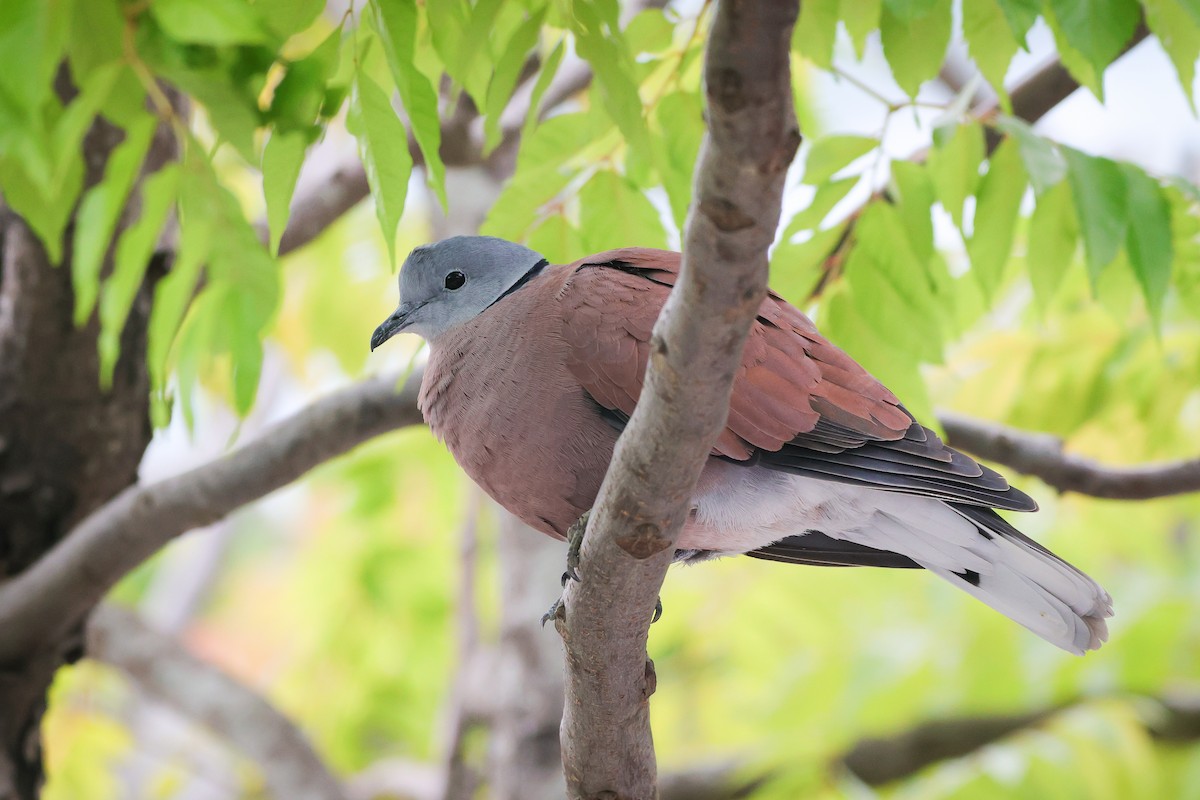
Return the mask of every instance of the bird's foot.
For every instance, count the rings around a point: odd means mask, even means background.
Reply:
[[[578,572],[582,544],[591,512],[590,508],[574,523],[570,526],[567,532],[568,546],[566,561],[566,571],[564,575],[564,585],[567,578],[578,582],[580,578]]]
[[[554,601],[548,610],[541,618],[541,624],[543,628],[546,623],[552,620],[559,619],[565,621],[565,606],[564,599],[562,596]],[[657,622],[661,619],[663,612],[663,606],[660,597],[656,602],[654,613],[651,621],[651,625]],[[567,577],[564,572],[564,585]]]
[[[541,624],[543,628],[547,622],[556,619],[563,619],[565,622],[565,605],[562,596],[554,601],[546,613],[541,616]]]
[[[574,523],[567,530],[568,548],[566,559],[566,569],[561,577],[561,584],[565,590],[568,580],[581,581],[578,571],[582,545],[588,522],[592,510],[588,510]],[[565,606],[564,597],[560,596],[541,617],[541,623],[543,628],[547,622],[557,619],[565,620]],[[655,623],[661,619],[663,612],[661,597],[656,602],[651,624]]]
[[[560,618],[565,620],[565,593],[554,601],[548,610],[541,618],[541,623],[542,627],[552,619]],[[561,585],[565,589],[567,582],[571,579],[570,572],[564,572],[561,577]]]

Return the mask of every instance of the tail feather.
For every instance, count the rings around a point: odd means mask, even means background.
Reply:
[[[1062,649],[1078,654],[1097,648],[1108,639],[1107,619],[1113,615],[1112,600],[1108,593],[1082,572],[1018,532],[994,512],[974,507],[966,513],[956,508],[965,517],[975,524],[983,535],[991,535],[996,546],[991,555],[992,569],[986,573],[959,573],[932,565],[927,568]]]
[[[1078,654],[1098,648],[1109,637],[1105,620],[1113,614],[1111,597],[1095,581],[1012,527],[992,509],[920,498],[891,495],[874,497],[875,509],[867,524],[828,533],[859,545],[900,554],[966,592],[1060,648]]]

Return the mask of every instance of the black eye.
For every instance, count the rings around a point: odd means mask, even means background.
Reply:
[[[466,280],[465,274],[459,271],[453,271],[448,273],[445,279],[445,287],[450,290],[456,290],[460,288],[465,284]]]

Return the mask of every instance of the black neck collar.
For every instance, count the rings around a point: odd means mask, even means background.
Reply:
[[[543,258],[532,267],[490,305],[487,307],[489,308],[524,286],[528,282],[539,274],[550,263],[547,259]]]

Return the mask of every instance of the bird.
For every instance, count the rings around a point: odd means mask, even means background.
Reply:
[[[996,511],[1029,512],[1038,505],[998,473],[944,444],[934,431],[921,425],[890,390],[819,333],[807,316],[774,292],[768,292],[752,325],[733,387],[727,420],[706,461],[676,546],[675,561],[688,563],[737,554],[796,564],[926,569],[1067,652],[1081,655],[1107,641],[1111,596],[1091,578],[1017,530]],[[594,503],[620,434],[638,400],[650,351],[652,328],[679,274],[682,257],[678,252],[635,247],[610,250],[558,266],[524,245],[489,236],[457,236],[414,248],[399,272],[400,305],[371,335],[371,351],[402,331],[425,338],[430,349],[418,399],[422,415],[468,476],[498,503],[533,528],[562,540]]]

